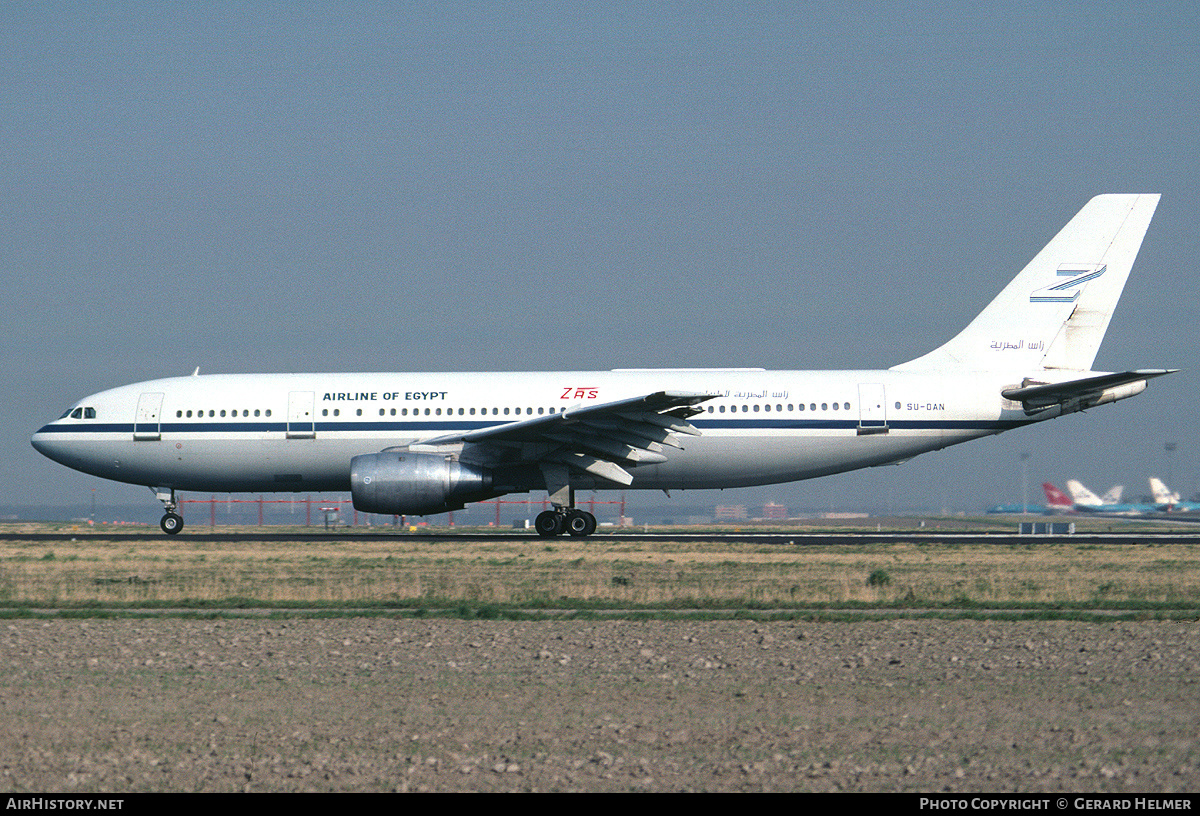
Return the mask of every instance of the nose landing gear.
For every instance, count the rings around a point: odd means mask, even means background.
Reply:
[[[183,529],[184,523],[182,517],[175,512],[177,505],[173,487],[167,491],[151,487],[151,489],[164,506],[165,513],[160,522],[160,526],[164,533],[171,535],[176,535]]]
[[[160,521],[160,527],[167,535],[174,535],[179,533],[182,529],[184,525],[182,517],[174,513],[167,512]]]

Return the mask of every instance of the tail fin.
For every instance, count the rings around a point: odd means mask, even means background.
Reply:
[[[1154,500],[1155,504],[1166,505],[1174,505],[1180,501],[1180,495],[1176,492],[1171,491],[1162,481],[1155,477],[1150,477],[1149,482]]]
[[[1083,484],[1076,480],[1067,480],[1067,488],[1075,504],[1086,507],[1098,507],[1102,505],[1100,498],[1087,488]]]
[[[1072,499],[1051,483],[1045,482],[1042,486],[1045,494],[1047,507],[1053,510],[1070,510],[1074,505]]]
[[[1101,496],[1102,503],[1107,504],[1119,504],[1123,495],[1124,485],[1113,485],[1106,493]]]
[[[1107,194],[1094,197],[960,334],[931,353],[894,367],[895,370],[937,370],[1058,369],[1085,371],[1090,369],[1159,200],[1159,194]]]

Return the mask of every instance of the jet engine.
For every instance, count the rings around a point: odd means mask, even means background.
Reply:
[[[351,490],[354,508],[371,513],[398,515],[428,515],[461,509],[467,503],[492,497],[492,473],[488,470],[453,460],[439,454],[399,451],[354,456],[351,461]]]

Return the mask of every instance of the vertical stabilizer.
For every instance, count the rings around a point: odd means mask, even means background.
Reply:
[[[1107,194],[1094,197],[960,334],[927,355],[894,367],[898,370],[941,370],[1060,369],[1080,371],[1090,370],[1159,200],[1159,194]]]
[[[1047,507],[1052,510],[1065,511],[1072,509],[1074,505],[1074,501],[1068,496],[1051,483],[1046,482],[1042,485],[1046,500]]]
[[[1068,480],[1066,483],[1068,490],[1075,504],[1084,507],[1099,507],[1103,505],[1102,500],[1080,482],[1076,480]]]
[[[1155,477],[1150,477],[1149,482],[1155,503],[1161,505],[1172,505],[1178,503],[1181,497],[1179,493],[1171,491],[1161,480]]]

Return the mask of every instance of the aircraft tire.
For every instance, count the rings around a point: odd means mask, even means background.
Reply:
[[[597,524],[595,517],[588,512],[575,510],[570,512],[567,516],[566,521],[566,530],[572,537],[585,537],[590,535],[595,531]]]
[[[160,521],[160,526],[164,533],[171,535],[178,534],[183,528],[184,524],[183,520],[179,515],[172,513],[166,513]]]
[[[563,517],[553,510],[548,510],[539,514],[535,520],[535,529],[541,537],[548,538],[557,537],[563,532],[564,526]]]

